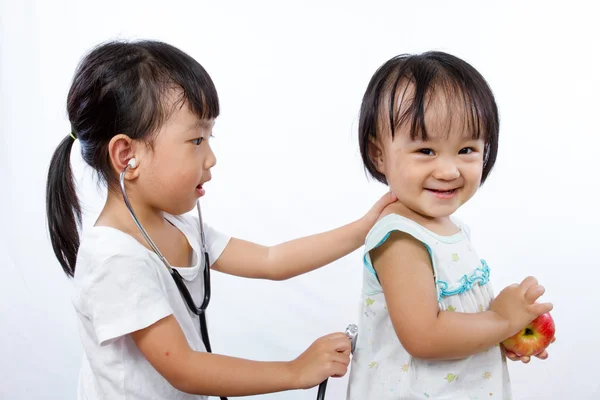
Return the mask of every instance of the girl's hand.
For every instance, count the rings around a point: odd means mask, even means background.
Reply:
[[[360,220],[363,227],[365,237],[378,220],[383,210],[390,204],[396,201],[397,199],[396,195],[390,191],[381,197],[373,206]]]
[[[538,303],[536,302],[543,294],[545,290],[543,286],[539,285],[537,280],[533,277],[527,277],[519,284],[514,284],[504,288],[492,302],[489,310],[494,312],[507,323],[506,337],[510,337],[539,316],[551,311],[553,307],[551,303]]]
[[[347,336],[343,333],[334,333],[317,339],[309,348],[296,359],[289,363],[291,375],[295,380],[294,388],[303,389],[307,389],[318,385],[329,377],[340,377],[346,374],[350,359],[351,343]]]
[[[532,357],[526,356],[522,356],[520,357],[514,353],[507,350],[506,351],[506,357],[513,361],[520,361],[526,364],[530,362],[531,358]],[[544,360],[548,358],[548,354],[547,350],[545,350],[539,354],[535,355],[535,357]],[[556,340],[555,336],[550,343],[554,343],[555,339]]]

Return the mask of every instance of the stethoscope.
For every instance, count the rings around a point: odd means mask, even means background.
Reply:
[[[120,189],[126,206],[135,223],[143,236],[151,248],[168,270],[174,281],[179,291],[191,312],[198,316],[202,340],[207,352],[212,352],[208,332],[206,318],[206,310],[209,304],[211,295],[209,257],[206,247],[202,216],[199,201],[195,202],[199,219],[199,226],[201,242],[201,251],[204,262],[204,268],[203,272],[204,282],[204,298],[199,308],[194,301],[180,274],[174,269],[171,266],[151,239],[137,217],[133,209],[126,193],[124,181],[125,174],[129,168],[133,169],[137,167],[136,160],[132,157],[120,175]],[[227,400],[227,397],[220,397],[221,400]]]
[[[348,337],[351,343],[351,354],[354,353],[355,348],[358,335],[358,326],[354,324],[349,324],[345,331],[346,336]],[[324,400],[328,379],[327,379],[321,383],[318,388],[317,400]]]
[[[137,167],[136,159],[132,158],[125,167],[120,175],[120,189],[126,206],[136,225],[146,241],[168,270],[186,303],[191,312],[195,314],[199,317],[199,321],[201,336],[207,352],[212,352],[207,328],[206,315],[206,310],[209,304],[211,295],[209,257],[206,245],[201,211],[199,200],[196,203],[199,220],[199,226],[201,242],[201,251],[204,262],[204,268],[203,272],[204,282],[204,298],[199,308],[197,307],[192,297],[181,276],[177,270],[173,269],[166,259],[151,239],[137,217],[129,200],[125,188],[125,174],[129,168],[134,169]],[[352,323],[346,329],[345,333],[351,342],[351,352],[354,352],[358,331],[358,327]],[[317,400],[324,400],[325,393],[328,380],[327,379],[320,384],[318,389]],[[221,400],[227,400],[227,397],[220,397]]]

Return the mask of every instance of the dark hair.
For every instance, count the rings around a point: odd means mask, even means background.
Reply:
[[[491,89],[483,77],[468,63],[450,54],[432,51],[417,55],[399,55],[384,63],[375,73],[371,79],[362,100],[359,122],[359,141],[361,154],[364,166],[367,172],[378,181],[387,184],[387,179],[375,166],[369,155],[370,141],[375,140],[382,131],[382,118],[388,118],[392,138],[396,130],[410,121],[410,133],[412,140],[419,136],[425,141],[429,138],[425,124],[425,111],[434,91],[440,88],[448,96],[459,100],[463,106],[468,128],[472,130],[473,137],[479,139],[483,133],[485,142],[483,171],[481,184],[484,183],[495,163],[498,149],[499,123],[498,109]],[[383,114],[382,107],[388,103],[387,116]],[[412,98],[404,98],[408,89],[412,92]]]
[[[173,110],[166,105],[165,95],[175,89],[183,92],[179,102],[186,104],[194,114],[203,119],[217,118],[219,111],[219,103],[216,89],[210,77],[203,67],[189,55],[168,44],[155,41],[139,41],[131,42],[115,41],[102,44],[85,56],[77,68],[67,99],[67,108],[72,134],[80,140],[82,157],[98,174],[100,181],[110,185],[116,182],[109,159],[108,144],[115,135],[123,133],[136,140],[143,140],[151,144],[154,135]],[[76,259],[80,241],[78,229],[81,222],[81,209],[76,192],[70,164],[70,154],[74,139],[67,134],[54,152],[49,168],[46,193],[46,211],[52,248],[67,276],[74,276]]]

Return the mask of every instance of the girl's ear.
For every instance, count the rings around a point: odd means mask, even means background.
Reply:
[[[126,175],[126,179],[133,179],[139,175],[139,170],[137,167],[139,164],[139,159],[135,158],[135,167],[131,169],[130,160],[135,157],[134,142],[131,138],[124,134],[118,134],[111,139],[108,146],[108,152],[111,165],[115,173],[118,175],[124,170],[127,165],[130,165],[130,167]]]
[[[377,171],[385,175],[384,170],[384,155],[382,150],[381,145],[377,140],[373,138],[369,138],[368,154],[370,159],[374,165]]]

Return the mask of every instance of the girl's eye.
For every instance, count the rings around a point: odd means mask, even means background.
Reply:
[[[431,149],[424,148],[426,149],[421,149],[417,151],[420,153],[426,155],[434,155],[434,151]]]
[[[470,147],[467,148],[464,148],[459,151],[459,154],[469,154],[475,151],[476,150]]]
[[[198,146],[202,143],[204,139],[203,137],[198,137],[200,138],[193,139],[192,142],[194,144],[197,146]]]

